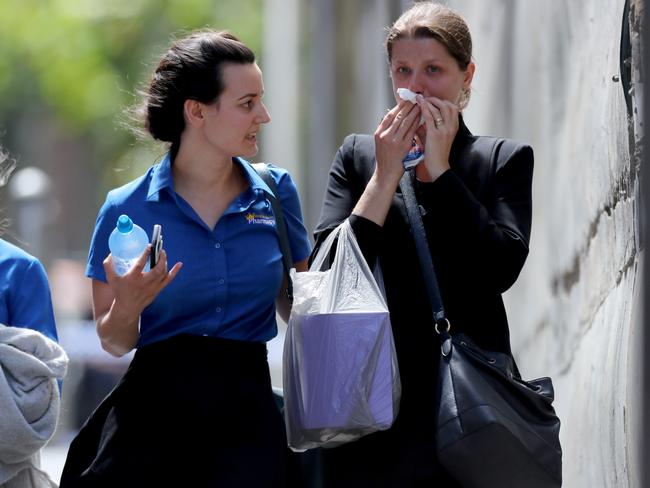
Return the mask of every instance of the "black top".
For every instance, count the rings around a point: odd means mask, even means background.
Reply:
[[[473,136],[460,118],[459,130],[450,152],[450,168],[433,183],[416,183],[417,202],[424,208],[423,220],[444,306],[451,324],[451,332],[465,332],[482,348],[510,353],[509,330],[501,294],[515,282],[527,257],[532,215],[531,191],[534,154],[529,146],[502,139],[496,146],[496,157],[490,158],[494,139]],[[372,266],[378,257],[383,275],[403,387],[402,408],[408,400],[410,385],[423,387],[423,379],[428,385],[436,373],[440,343],[434,331],[431,311],[401,193],[398,187],[383,228],[364,218],[353,216],[350,220],[364,255]],[[368,135],[349,135],[339,149],[332,165],[320,219],[315,231],[316,244],[312,257],[329,232],[350,215],[372,174],[375,166],[373,137]],[[423,388],[433,394],[434,387]]]

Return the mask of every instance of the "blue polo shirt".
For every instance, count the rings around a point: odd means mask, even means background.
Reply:
[[[47,276],[41,263],[34,257],[17,247],[0,238],[0,323],[9,326],[32,329],[41,333],[54,341],[58,341],[51,297]]]
[[[150,236],[154,224],[161,224],[164,245],[170,269],[177,261],[183,262],[183,267],[175,278],[141,314],[139,347],[181,333],[204,335],[237,340],[265,342],[277,335],[275,303],[283,278],[282,256],[275,226],[276,222],[265,191],[271,191],[248,162],[237,157],[233,161],[242,167],[250,186],[231,203],[213,230],[208,227],[185,200],[175,192],[169,154],[159,163],[151,167],[145,175],[109,193],[99,213],[91,243],[86,274],[89,278],[106,281],[102,262],[109,253],[108,239],[120,214],[126,214]],[[309,257],[311,246],[303,223],[298,194],[289,174],[283,169],[269,165],[269,171],[277,183],[278,194],[285,216],[293,258],[296,263]]]

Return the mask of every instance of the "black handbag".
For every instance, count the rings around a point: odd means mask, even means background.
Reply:
[[[560,487],[562,482],[561,446],[559,440],[560,421],[553,408],[554,392],[551,379],[547,377],[529,381],[522,381],[511,355],[483,350],[464,334],[450,334],[451,325],[445,315],[420,211],[413,188],[413,170],[404,174],[400,185],[432,309],[434,326],[441,340],[441,351],[439,366],[436,449],[439,463],[465,488],[535,488]]]

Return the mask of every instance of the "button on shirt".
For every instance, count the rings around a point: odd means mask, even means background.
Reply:
[[[98,215],[89,254],[86,276],[106,282],[106,278],[102,263],[109,253],[108,239],[120,214],[126,214],[150,236],[154,224],[161,224],[164,247],[167,253],[169,268],[181,260],[183,267],[175,278],[141,314],[139,347],[181,333],[185,333],[259,342],[267,341],[276,336],[275,303],[283,278],[282,256],[277,235],[275,218],[266,194],[271,191],[248,162],[240,158],[233,159],[244,171],[250,186],[231,203],[212,230],[208,227],[185,200],[174,191],[170,157],[166,155],[163,160],[138,179],[110,192]],[[289,174],[285,170],[269,165],[269,170],[278,187],[278,196],[284,212],[293,259],[297,262],[309,257],[311,247],[302,219],[298,194]]]

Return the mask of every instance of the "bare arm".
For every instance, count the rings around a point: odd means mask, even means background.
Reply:
[[[137,342],[139,334],[139,314],[135,317],[120,316],[119,306],[115,306],[114,294],[108,284],[98,280],[92,280],[92,288],[93,310],[97,333],[99,337],[103,349],[110,353],[111,355],[119,357],[127,353],[134,348]]]
[[[372,221],[381,226],[383,225],[394,195],[395,191],[404,172],[402,160],[410,149],[414,135],[419,126],[420,111],[419,106],[408,102],[401,101],[397,106],[390,110],[382,120],[375,133],[376,168],[364,191],[352,212],[355,215],[360,216]]]
[[[150,251],[150,245],[129,272],[121,277],[114,272],[111,254],[103,262],[106,273],[108,284],[98,280],[93,280],[92,290],[93,304],[93,310],[97,332],[103,349],[115,356],[122,356],[132,350],[138,342],[140,316],[145,307],[149,305],[163,288],[172,281],[182,266],[179,262],[167,273],[167,258],[164,249],[158,264],[150,272],[143,273]]]

